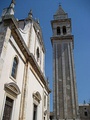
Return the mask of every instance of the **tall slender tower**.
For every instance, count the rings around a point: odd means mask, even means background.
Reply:
[[[74,66],[73,53],[74,43],[73,36],[71,33],[71,20],[72,19],[68,18],[68,14],[64,12],[60,4],[59,7],[57,11],[54,16],[54,20],[51,21],[52,31],[53,31],[53,35],[51,38],[51,40],[53,48],[53,104],[54,120],[79,120],[78,107],[77,93],[76,84],[75,71]]]

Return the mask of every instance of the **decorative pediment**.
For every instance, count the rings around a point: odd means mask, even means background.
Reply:
[[[47,110],[45,110],[44,113],[45,116],[47,114]]]
[[[4,87],[6,92],[8,92],[13,95],[16,96],[20,94],[20,90],[18,86],[13,82],[9,82],[11,83],[6,83]]]
[[[38,91],[33,93],[33,97],[39,104],[41,100],[41,96],[39,92]]]

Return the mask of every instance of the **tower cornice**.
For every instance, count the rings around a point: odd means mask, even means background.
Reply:
[[[67,18],[69,19],[63,19],[55,20],[51,20],[51,23],[62,22],[69,22],[67,21],[71,22],[71,18]]]
[[[54,36],[50,38],[51,40],[52,45],[53,45],[53,41],[59,41],[66,42],[71,41],[73,44],[73,49],[74,47],[74,36],[72,35],[68,35],[66,36]]]
[[[71,18],[67,18],[69,19],[63,19],[55,20],[51,20],[51,25],[53,25],[55,23],[60,23],[63,22],[61,23],[68,22],[70,23],[70,28],[71,26]]]

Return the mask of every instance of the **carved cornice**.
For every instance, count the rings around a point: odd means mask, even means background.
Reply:
[[[50,38],[51,40],[52,45],[53,45],[53,41],[58,41],[56,40],[64,42],[65,40],[65,42],[68,41],[66,42],[71,41],[73,44],[73,49],[74,47],[74,36],[72,35],[67,35],[63,36],[54,36]]]
[[[65,36],[61,35],[63,36],[58,35],[56,36],[51,37],[51,40],[67,40],[65,39],[70,40],[70,39],[73,40],[74,36],[72,35],[63,35]]]
[[[71,18],[66,18],[68,19],[63,19],[53,20],[51,21],[51,25],[54,23],[59,23],[60,25],[60,22],[71,22]]]

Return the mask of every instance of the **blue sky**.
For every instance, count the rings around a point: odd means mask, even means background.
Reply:
[[[46,59],[45,57],[46,62],[45,67],[46,75],[49,79],[50,83],[50,87],[52,90],[52,74],[53,76],[52,69],[52,47],[51,43],[50,38],[52,35],[52,30],[50,22],[53,18],[54,13],[57,11],[59,3],[61,3],[62,7],[64,10],[64,11],[68,13],[69,18],[73,19],[72,20],[72,33],[74,36],[74,58],[75,66],[76,76],[78,95],[78,99],[79,103],[83,103],[84,100],[86,100],[86,102],[89,102],[90,98],[90,0],[16,0],[15,13],[15,17],[19,19],[21,19],[26,18],[30,9],[32,9],[34,18],[39,19],[43,34],[44,44],[45,42],[46,54]],[[9,6],[11,0],[0,0],[0,16],[4,7],[5,8]],[[51,105],[51,111],[52,109],[52,104]],[[52,98],[50,102],[52,103],[52,102]]]

